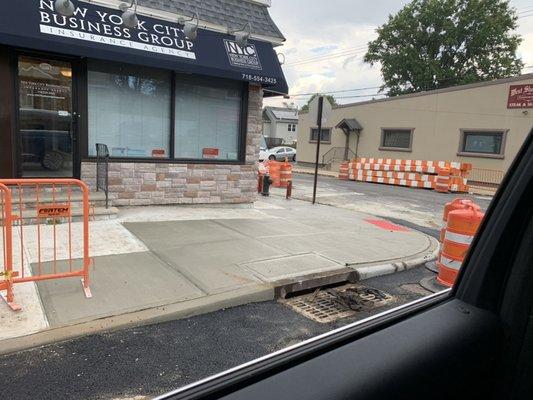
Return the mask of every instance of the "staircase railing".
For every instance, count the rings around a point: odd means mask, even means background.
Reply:
[[[322,164],[325,165],[330,164],[337,160],[340,161],[345,161],[346,151],[348,154],[348,159],[355,158],[356,156],[354,152],[350,148],[346,149],[345,147],[333,147],[325,153],[322,157]]]
[[[107,144],[96,143],[96,148],[97,160],[96,165],[96,191],[102,190],[105,194],[105,205],[107,209],[109,206],[109,152]]]

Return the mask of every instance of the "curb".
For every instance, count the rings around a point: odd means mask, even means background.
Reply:
[[[407,270],[424,265],[429,262],[433,261],[437,259],[439,249],[437,240],[427,235],[430,242],[428,252],[421,256],[420,255],[410,259],[383,264],[359,266],[351,265],[346,265],[356,271],[358,280],[364,280],[376,277],[390,274]]]
[[[336,172],[327,171],[330,173],[324,173],[324,171],[320,171],[319,169],[318,174],[319,176],[323,176],[335,178],[338,178],[338,173]],[[309,175],[314,175],[314,170],[298,170],[298,169],[293,167],[293,168],[292,172],[295,173]]]
[[[88,335],[158,323],[185,318],[229,308],[251,303],[269,301],[274,299],[274,287],[264,284],[199,298],[187,301],[169,304],[118,315],[106,317],[77,324],[49,329],[32,334],[0,341],[0,356],[45,345],[64,341]]]

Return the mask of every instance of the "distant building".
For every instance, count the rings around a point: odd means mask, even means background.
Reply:
[[[533,73],[520,76],[380,99],[336,106],[333,110],[326,126],[322,128],[319,162],[334,171],[342,160],[357,157],[424,160],[446,160],[470,163],[481,173],[489,170],[500,172],[500,177],[509,167],[533,125]],[[305,165],[314,163],[316,154],[316,142],[318,135],[316,121],[311,121],[308,113],[299,113],[298,162]]]
[[[295,144],[297,140],[298,130],[298,111],[296,108],[266,107],[263,110],[263,134],[269,145],[278,145],[282,144],[291,145]]]

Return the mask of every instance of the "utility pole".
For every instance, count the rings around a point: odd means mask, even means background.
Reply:
[[[322,118],[324,102],[324,96],[320,96],[318,100],[317,127],[318,125],[317,143],[316,150],[315,169],[314,178],[313,191],[312,204],[315,204],[316,200],[316,196],[318,177],[318,169],[320,149],[321,140],[322,122]]]

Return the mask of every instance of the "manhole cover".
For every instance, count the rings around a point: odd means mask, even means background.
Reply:
[[[321,323],[329,323],[344,318],[355,315],[359,312],[372,310],[389,304],[394,300],[393,296],[379,290],[366,286],[355,284],[351,284],[335,288],[325,289],[318,289],[313,293],[295,297],[280,301],[295,311],[308,318]]]

